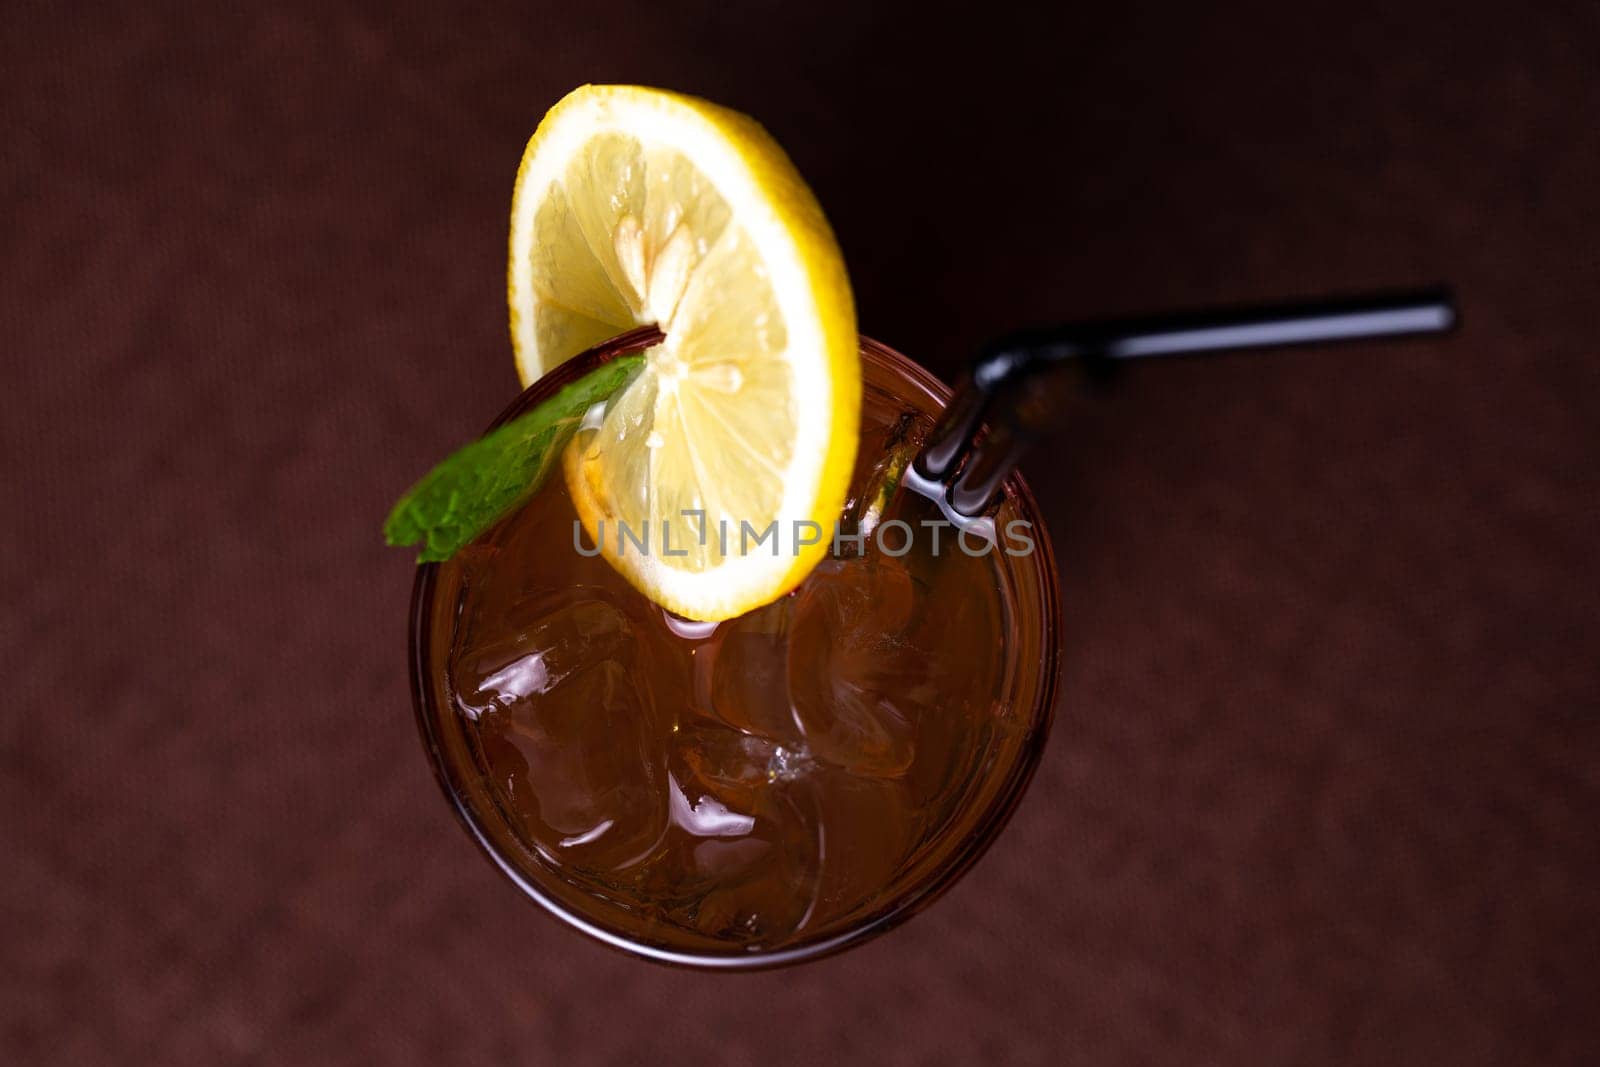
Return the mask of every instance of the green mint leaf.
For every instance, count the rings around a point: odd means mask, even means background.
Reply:
[[[481,534],[510,509],[538,489],[558,461],[560,452],[590,406],[614,394],[641,367],[644,357],[637,354],[616,358],[566,387],[534,409],[453,453],[406,493],[393,508],[384,525],[384,535],[389,546],[421,544],[418,562],[444,561]]]

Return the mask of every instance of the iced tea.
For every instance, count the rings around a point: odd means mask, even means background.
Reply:
[[[900,472],[949,394],[910,360],[863,340],[864,385],[858,457],[851,494],[829,556],[793,593],[720,625],[678,620],[630,587],[582,534],[559,471],[533,498],[449,562],[422,568],[413,607],[415,682],[423,730],[447,790],[484,848],[527,892],[562,918],[614,944],[658,958],[710,965],[765,964],[799,958],[855,941],[907,915],[953,879],[994,836],[1030,775],[1050,719],[1057,655],[1056,579],[1047,537],[1021,479],[1010,480],[991,535],[960,535],[934,502],[900,486]],[[525,393],[513,415],[628,345],[623,341],[573,360]]]

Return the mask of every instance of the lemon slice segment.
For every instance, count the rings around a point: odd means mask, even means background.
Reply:
[[[564,98],[543,120],[524,154],[513,203],[508,291],[519,373],[526,382],[579,351],[633,327],[655,323],[666,338],[648,352],[644,370],[610,405],[599,425],[579,434],[563,458],[569,489],[582,524],[610,562],[646,596],[682,616],[708,621],[731,617],[773,600],[798,584],[826,552],[848,491],[857,438],[861,382],[854,309],[841,254],[816,201],[780,148],[752,119],[694,98],[639,87],[585,86]]]

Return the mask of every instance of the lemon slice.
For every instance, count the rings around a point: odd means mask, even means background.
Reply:
[[[825,555],[848,491],[857,441],[861,378],[853,303],[839,249],[815,199],[781,149],[753,119],[694,98],[640,87],[587,85],[566,96],[542,121],[523,156],[513,201],[508,289],[518,369],[526,383],[577,352],[633,327],[655,323],[666,339],[648,351],[643,371],[610,404],[599,424],[581,432],[563,456],[568,485],[578,516],[607,559],[645,595],[679,615],[706,622],[733,617],[787,593]]]

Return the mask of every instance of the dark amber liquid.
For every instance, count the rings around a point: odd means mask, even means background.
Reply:
[[[942,518],[934,504],[911,492],[884,493],[886,458],[910,450],[931,424],[935,407],[886,368],[868,364],[857,469],[843,528],[851,533],[874,500],[891,502],[874,519],[900,519],[911,527],[909,552],[903,528],[842,546],[793,592],[756,611],[712,627],[675,619],[630,587],[603,558],[586,558],[574,546],[574,509],[559,471],[529,503],[442,569],[433,635],[446,660],[439,690],[457,721],[495,815],[520,845],[522,868],[587,921],[636,942],[700,951],[763,951],[839,932],[948,859],[1037,725],[1036,707],[1038,641],[1017,641],[1019,629],[1039,630],[1038,603],[1028,600],[1035,559],[1005,555],[1021,542],[1002,540],[982,557],[963,551],[954,530],[921,525]],[[998,517],[1002,524],[1023,517],[1009,501]]]

